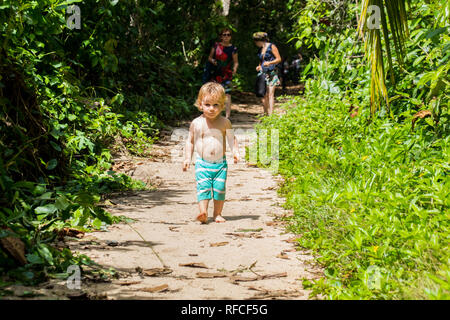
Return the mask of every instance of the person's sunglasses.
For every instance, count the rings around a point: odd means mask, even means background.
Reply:
[[[227,34],[222,34],[222,36],[231,36],[231,34],[229,33],[225,33]]]

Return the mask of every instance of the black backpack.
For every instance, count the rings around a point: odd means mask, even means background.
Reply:
[[[202,76],[202,83],[204,84],[212,79],[217,70],[217,67],[211,63],[210,63],[208,59],[205,64],[205,65]],[[214,57],[215,55],[217,45],[217,43],[218,42],[214,43]]]

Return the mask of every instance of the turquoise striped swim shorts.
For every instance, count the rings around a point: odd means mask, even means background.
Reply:
[[[214,198],[213,199],[217,200],[225,200],[225,195],[227,172],[227,164],[226,159],[224,156],[223,159],[216,163],[206,161],[198,157],[195,164],[195,173],[197,184],[197,197],[198,201]]]

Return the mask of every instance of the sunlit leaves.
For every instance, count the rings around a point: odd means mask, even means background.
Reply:
[[[302,235],[299,239],[299,245],[315,252],[324,270],[325,278],[303,283],[314,292],[330,299],[371,299],[430,298],[445,297],[448,292],[445,285],[445,269],[450,254],[447,243],[449,232],[449,193],[450,181],[446,175],[450,168],[448,164],[448,135],[437,136],[429,127],[421,127],[415,131],[411,131],[411,113],[404,113],[395,121],[378,118],[368,125],[364,120],[370,110],[363,111],[362,117],[350,118],[347,112],[351,101],[363,92],[358,90],[339,94],[332,94],[316,87],[317,80],[311,80],[305,97],[291,100],[286,105],[286,114],[264,119],[264,127],[279,130],[280,146],[280,171],[285,178],[281,191],[287,197],[286,206],[294,210],[291,230]]]

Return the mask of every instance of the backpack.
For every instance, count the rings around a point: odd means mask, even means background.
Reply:
[[[216,72],[217,71],[217,67],[211,63],[210,63],[208,59],[205,64],[205,65],[202,76],[202,83],[204,84],[209,81],[210,81],[213,76]],[[216,50],[218,45],[217,41],[214,45],[214,57],[216,54]]]

